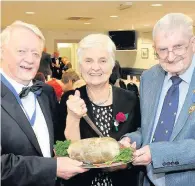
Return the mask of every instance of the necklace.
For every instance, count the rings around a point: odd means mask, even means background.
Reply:
[[[103,101],[97,102],[93,101],[93,98],[92,100],[89,94],[90,91],[89,90],[87,86],[86,85],[87,91],[87,93],[90,100],[92,102],[99,106],[103,105],[109,100],[111,92],[111,88],[109,85],[109,93],[107,99]]]

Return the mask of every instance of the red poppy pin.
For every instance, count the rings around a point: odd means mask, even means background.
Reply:
[[[115,129],[117,132],[118,130],[118,128],[119,124],[125,122],[128,118],[128,114],[129,116],[128,112],[127,114],[122,113],[124,112],[119,112],[116,116],[114,123]]]

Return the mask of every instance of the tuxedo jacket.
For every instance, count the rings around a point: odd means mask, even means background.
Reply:
[[[21,107],[18,103],[13,93],[1,82],[1,182],[3,186],[54,186],[55,184],[56,170],[57,164],[55,159],[51,158],[43,158],[41,150],[34,132],[30,124]],[[53,152],[54,136],[55,112],[56,112],[57,102],[55,94],[51,87],[43,83],[43,90],[40,96],[37,97],[39,103],[46,121],[49,133],[50,143],[51,152]]]
[[[52,77],[54,78],[61,79],[62,75],[62,70],[64,66],[64,64],[61,60],[61,57],[58,58],[60,67],[59,68],[54,66],[53,68],[52,66]],[[56,64],[56,58],[51,58],[52,62],[52,63]]]
[[[127,120],[123,123],[119,124],[118,129],[118,133],[114,128],[113,122],[111,123],[112,127],[111,131],[109,133],[110,137],[114,138],[117,140],[119,140],[121,136],[128,132],[132,132],[136,130],[140,125],[140,114],[139,99],[133,92],[124,90],[120,88],[114,86],[112,87],[113,95],[113,119],[115,118],[117,113],[122,112],[129,115]],[[129,170],[123,170],[110,173],[109,172],[109,176],[111,176],[114,186],[127,185],[133,185],[133,186],[137,184],[137,179],[138,171],[133,168]],[[65,185],[77,186],[75,185],[84,186],[91,186],[91,183],[95,176],[100,170],[91,170],[87,172],[76,176],[69,180],[65,181]],[[65,123],[67,114],[66,100],[67,101],[69,95],[73,95],[75,91],[74,90],[68,92],[63,95],[61,99],[59,112],[60,118],[58,133],[56,136],[60,138],[60,140],[64,140],[63,135],[65,127]],[[86,122],[83,118],[80,121],[80,129],[81,139],[89,138],[94,137],[99,137],[93,130]],[[92,106],[86,91],[86,85],[78,89],[80,91],[81,97],[85,102],[87,107],[88,112],[87,113],[91,120],[95,122],[92,111]]]
[[[137,147],[144,146],[149,144],[152,157],[152,162],[147,168],[152,169],[153,173],[164,173],[166,186],[190,186],[195,185],[195,108],[190,114],[189,109],[194,105],[195,107],[195,100],[193,99],[195,95],[195,68],[194,70],[188,92],[186,96],[185,101],[179,115],[174,127],[171,137],[169,141],[163,142],[150,143],[151,136],[154,124],[155,117],[165,76],[166,74],[160,65],[156,65],[149,70],[145,71],[141,77],[140,90],[141,115],[142,117],[141,126],[141,130],[127,135],[133,140],[131,141],[136,141]],[[149,183],[148,177],[150,177],[149,173],[147,178],[145,174],[144,186],[148,186]],[[153,181],[152,178],[149,180]]]

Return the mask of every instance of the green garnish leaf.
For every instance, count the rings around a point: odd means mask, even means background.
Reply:
[[[133,154],[133,150],[130,148],[120,148],[120,152],[119,155],[115,156],[115,158],[111,161],[106,162],[106,164],[110,165],[110,164],[119,162],[128,163],[130,161],[131,161]]]
[[[67,140],[63,141],[56,141],[56,144],[54,146],[56,156],[68,156],[68,154],[67,150],[71,142],[70,140]]]

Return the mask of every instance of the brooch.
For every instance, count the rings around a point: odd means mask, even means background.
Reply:
[[[195,111],[195,105],[192,105],[189,109],[189,114],[190,114]],[[194,93],[192,98],[192,102],[195,103],[195,90],[193,90],[193,94]]]
[[[117,132],[118,130],[118,128],[119,124],[125,122],[128,118],[128,114],[129,116],[128,112],[127,114],[122,113],[124,112],[119,112],[116,116],[114,123],[115,129]]]

